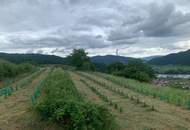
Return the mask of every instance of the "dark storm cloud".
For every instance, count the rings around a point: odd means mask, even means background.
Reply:
[[[182,32],[180,31],[179,33],[178,28],[182,25],[184,25],[190,22],[190,13],[184,14],[180,11],[177,11],[174,5],[172,4],[166,4],[162,6],[160,6],[154,3],[150,5],[150,8],[148,12],[150,12],[148,17],[145,21],[141,28],[147,36],[163,37],[174,36],[182,35],[184,34],[183,30]],[[185,31],[187,26],[183,28]]]
[[[137,38],[143,36],[148,38],[149,37],[168,37],[175,36],[179,37],[188,34],[186,33],[190,34],[190,30],[186,28],[190,25],[190,13],[184,13],[180,11],[177,11],[175,5],[170,3],[159,5],[161,4],[156,3],[152,3],[148,5],[147,5],[144,13],[135,14],[136,16],[129,17],[129,20],[125,21],[125,23],[115,30],[114,30],[110,33],[109,40],[113,41],[122,39],[126,39]]]
[[[49,48],[59,47],[63,47],[67,49],[80,48],[86,48],[84,49],[93,48],[101,48],[106,46],[104,42],[104,40],[103,36],[99,35],[88,35],[84,34],[76,35],[76,34],[64,36],[65,35],[60,35],[56,34],[58,35],[47,35],[35,38],[30,36],[25,35],[21,37],[20,35],[18,39],[18,37],[13,35],[9,37],[9,42],[13,45],[10,47],[15,48],[23,48],[21,49],[28,48],[32,48],[34,49],[50,47]],[[34,35],[38,35],[40,34],[36,34]]]
[[[49,1],[45,0],[0,0],[0,47],[0,51],[16,51],[42,53],[51,53],[56,54],[67,53],[74,48],[84,48],[91,51],[92,54],[101,53],[97,49],[103,50],[101,54],[105,54],[110,52],[116,48],[120,48],[120,47],[130,49],[128,55],[131,51],[131,54],[139,52],[139,55],[144,54],[149,51],[152,52],[157,50],[157,48],[161,48],[159,53],[166,52],[166,51],[183,49],[183,48],[188,47],[190,31],[189,27],[190,25],[190,4],[189,0],[165,0],[167,1],[159,0],[148,0],[144,1],[134,0],[122,0],[118,1],[112,0],[53,0]],[[151,50],[147,50],[146,48],[151,48]]]

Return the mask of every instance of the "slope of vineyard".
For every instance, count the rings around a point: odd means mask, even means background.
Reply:
[[[181,106],[185,108],[190,109],[190,94],[188,90],[183,90],[175,88],[167,87],[161,88],[157,86],[146,83],[142,83],[131,79],[128,79],[120,77],[109,75],[98,73],[94,73],[97,75],[103,78],[121,86],[125,88],[127,88],[138,93],[155,98],[162,100],[166,102],[174,104],[178,106]]]
[[[122,86],[104,78],[100,75],[90,73],[78,72],[76,73],[70,72],[75,83],[78,89],[88,100],[93,101],[99,104],[103,104],[107,106],[112,112],[116,116],[117,122],[122,130],[129,129],[137,130],[142,129],[166,129],[166,130],[170,129],[174,130],[185,129],[189,129],[190,127],[189,122],[190,124],[190,111],[162,101],[158,99],[152,97],[146,96],[142,94]]]
[[[34,78],[32,75],[21,80],[14,84],[14,87],[18,86],[22,86],[20,87],[18,87],[17,91],[6,97],[2,96],[0,98],[0,129],[7,130],[18,130],[25,129],[24,124],[31,121],[31,120],[25,117],[30,114],[28,111],[29,105],[31,101],[30,98],[31,93],[32,93],[35,86],[47,75],[48,71],[49,70],[41,70],[44,72],[39,73],[38,71],[35,76]],[[30,78],[31,80],[28,79]]]
[[[159,91],[154,86],[127,79],[96,72],[68,71],[58,68],[53,69],[45,68],[31,74],[24,78],[19,80],[12,85],[14,91],[8,95],[0,96],[0,129],[5,130],[19,130],[23,129],[30,130],[68,130],[72,129],[91,130],[91,128],[98,130],[142,130],[149,130],[153,129],[160,130],[186,130],[190,129],[190,111],[185,104],[189,100],[188,92],[174,89],[172,88],[165,90],[165,88]],[[157,95],[157,94],[161,93],[166,94],[170,93],[169,100],[164,100]],[[178,100],[174,100],[173,94],[181,95]],[[178,105],[174,102],[172,101],[178,101]],[[151,91],[152,92],[156,93],[152,96]],[[175,93],[176,90],[179,93]]]
[[[39,93],[43,92],[43,94],[40,99],[40,100],[35,103],[34,106],[35,109],[38,114],[41,115],[44,120],[50,120],[57,123],[58,124],[64,128],[70,130],[92,130],[90,129],[97,130],[114,130],[115,128],[114,118],[113,118],[111,113],[105,108],[101,106],[97,105],[92,102],[86,102],[78,92],[69,76],[67,72],[66,72],[61,69],[56,69],[51,73],[49,75],[45,81],[42,85],[41,90],[35,92]]]

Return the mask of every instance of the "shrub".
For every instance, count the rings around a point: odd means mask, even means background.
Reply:
[[[144,72],[139,71],[139,72],[134,73],[130,75],[130,78],[135,79],[142,82],[146,82],[150,81],[150,78],[148,74]]]
[[[125,70],[124,71],[125,77],[129,78],[134,79],[145,82],[148,82],[154,78],[155,78],[154,72],[152,68],[148,65],[144,63],[142,62],[144,61],[138,60],[133,60],[135,61],[130,61],[126,66]]]
[[[44,93],[44,95],[35,106],[35,110],[38,112],[45,118],[60,124],[61,125],[66,129],[71,130],[111,130],[115,128],[114,118],[113,117],[107,109],[101,106],[94,104],[85,101],[78,92],[68,74],[62,70],[61,69],[57,69],[48,76],[45,83],[42,85],[44,85],[42,90]]]
[[[84,62],[81,68],[79,69],[84,70],[96,71],[95,70],[95,65],[90,62]]]
[[[152,80],[154,78],[155,78],[154,72],[152,68],[148,65],[143,62],[144,61],[138,60],[130,60],[126,65],[120,62],[116,62],[111,64],[107,67],[107,72],[114,75],[118,76],[122,76],[128,78],[135,79],[142,82],[148,82]]]
[[[17,68],[17,71],[20,71],[23,73],[29,72],[34,69],[34,66],[32,64],[28,63],[22,63],[24,64],[19,64]],[[18,73],[19,73],[20,72],[18,72]]]
[[[4,60],[0,60],[0,80],[2,80],[4,78],[9,78],[17,76],[17,75],[32,71],[34,68],[34,66],[28,63],[25,63],[17,65],[10,62]]]
[[[119,76],[123,76],[124,75],[123,70],[125,69],[125,65],[121,62],[117,62],[110,64],[107,68],[107,72],[111,74]]]

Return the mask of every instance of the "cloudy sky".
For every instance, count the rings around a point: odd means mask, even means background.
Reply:
[[[19,53],[34,53],[53,54],[61,56],[64,56],[70,53],[73,48],[83,48],[87,50],[91,56],[94,55],[98,55],[115,54],[117,48],[120,55],[127,56],[140,57],[154,55],[164,55],[166,54],[190,49],[190,0],[0,0],[0,52]]]

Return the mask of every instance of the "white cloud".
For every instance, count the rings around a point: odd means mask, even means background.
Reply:
[[[189,49],[190,47],[190,40],[188,41],[181,41],[174,44],[175,47],[182,50]]]
[[[64,56],[71,52],[72,49],[77,48],[84,48],[89,51],[90,55],[107,54],[115,54],[115,49],[117,48],[121,50],[121,55],[138,57],[142,56],[166,54],[173,52],[190,49],[189,41],[190,29],[189,30],[190,22],[190,4],[189,0],[148,0],[144,1],[134,0],[122,0],[118,1],[112,0],[87,0],[53,0],[49,1],[45,0],[0,0],[0,51],[11,52],[16,52],[29,53],[27,52],[39,53],[54,54]]]

